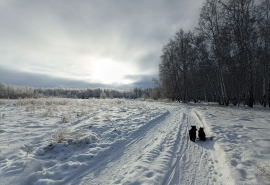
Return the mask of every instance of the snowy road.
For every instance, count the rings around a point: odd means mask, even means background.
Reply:
[[[91,99],[87,100],[65,99],[40,99],[30,100],[4,100],[0,106],[0,157],[0,185],[61,185],[65,184],[76,185],[131,184],[135,185],[148,184],[164,185],[169,184],[197,185],[210,184],[218,185],[259,184],[270,184],[257,167],[263,167],[270,160],[269,155],[270,150],[269,139],[270,128],[269,124],[270,116],[269,109],[259,107],[251,109],[244,107],[222,107],[212,104],[186,104],[154,102],[118,99],[107,99],[103,100]],[[203,126],[207,136],[216,136],[213,140],[190,142],[188,136],[188,130],[194,125],[198,128]],[[65,137],[62,142],[55,141],[58,131],[64,131]],[[62,121],[63,117],[68,119],[67,123]]]
[[[120,144],[87,169],[78,177],[72,180],[68,179],[66,183],[71,184],[133,184],[183,184],[187,185],[200,184],[234,184],[229,180],[230,176],[226,177],[227,173],[222,174],[222,170],[218,170],[218,161],[214,159],[214,141],[209,140],[205,142],[199,142],[194,143],[189,141],[188,136],[188,131],[191,125],[206,126],[200,116],[191,108],[175,106],[167,106],[169,113],[147,124],[132,136],[130,141]],[[225,178],[227,181],[220,182]]]

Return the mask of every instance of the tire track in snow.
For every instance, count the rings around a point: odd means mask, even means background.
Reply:
[[[115,161],[117,161],[117,164],[123,164],[118,162],[118,160],[122,160],[123,156],[128,156],[126,160],[127,162],[130,157],[129,151],[130,151],[132,147],[138,145],[138,143],[141,143],[144,138],[150,133],[154,131],[157,126],[160,125],[169,113],[170,112],[168,112],[163,115],[149,122],[144,126],[140,128],[135,133],[131,134],[130,138],[127,142],[123,142],[121,146],[113,146],[113,149],[111,150],[109,155],[104,156],[104,158],[99,161],[100,162],[95,163],[90,167],[86,167],[80,175],[75,179],[72,177],[68,178],[66,181],[67,184],[111,184],[110,182],[106,183],[103,182],[110,177],[112,177],[116,176],[115,173],[115,167],[111,167],[111,163]],[[102,172],[107,170],[110,175],[105,174],[105,177],[102,177]],[[97,178],[97,174],[99,174],[100,178]],[[152,143],[148,143],[149,146]],[[147,149],[147,146],[143,147]],[[129,154],[125,155],[125,153]]]
[[[218,174],[214,167],[214,161],[211,154],[213,149],[211,143],[205,145],[201,142],[194,143],[189,141],[188,131],[191,125],[198,125],[198,119],[192,113],[192,109],[186,106],[179,105],[174,107],[168,106],[170,113],[166,118],[166,119],[150,125],[143,130],[141,134],[134,135],[133,139],[119,148],[112,151],[113,153],[106,157],[101,161],[88,169],[77,179],[67,184],[131,184],[135,185],[140,184],[165,184],[163,185],[172,184],[188,184],[192,185],[197,184],[222,184],[222,182],[218,182],[216,177]]]
[[[168,106],[170,113],[165,120],[160,122],[149,129],[146,132],[143,136],[138,137],[132,141],[130,145],[126,146],[125,150],[121,151],[118,157],[112,159],[105,169],[99,173],[98,177],[94,176],[94,174],[90,174],[89,176],[82,180],[82,184],[140,184],[144,183],[149,184],[160,184],[160,182],[163,178],[164,174],[164,170],[166,170],[171,158],[173,154],[172,145],[175,144],[175,138],[178,132],[177,133],[179,122],[175,123],[175,117],[176,113],[179,108],[174,106]],[[179,115],[176,117],[180,117],[183,115]],[[133,177],[136,176],[136,181]],[[169,124],[173,122],[175,124]]]
[[[210,170],[211,175],[213,176],[212,181],[214,181],[216,185],[217,184],[226,184],[231,185],[235,184],[235,182],[232,176],[230,168],[227,163],[225,158],[225,153],[219,145],[216,138],[212,141],[206,140],[208,141],[199,143],[206,152],[203,153],[210,156],[209,158],[213,169]],[[190,114],[197,126],[198,127],[204,127],[205,129],[206,136],[214,136],[214,134],[211,130],[211,129],[207,124],[205,120],[204,115],[199,112],[196,108],[192,108],[194,109],[191,109]]]
[[[122,154],[120,158],[111,163],[100,173],[98,178],[92,176],[92,178],[85,181],[81,184],[139,184],[143,183],[152,184],[159,184],[163,182],[162,184],[206,184],[209,182],[207,178],[201,178],[207,181],[197,180],[203,176],[201,170],[205,171],[207,169],[201,169],[203,159],[205,163],[204,150],[193,143],[190,143],[188,135],[189,127],[192,123],[189,116],[190,112],[185,108],[180,107],[170,112],[172,113],[160,124],[155,125],[152,129],[148,130],[146,135],[133,141]],[[138,181],[140,180],[134,182],[131,176],[135,176],[139,179],[144,179],[143,174],[155,178],[148,182],[146,180]],[[167,171],[167,174],[158,173],[157,170],[153,169],[157,165],[161,166],[161,171]],[[160,149],[167,151],[167,152],[161,154]],[[145,163],[150,163],[155,165],[145,165]],[[116,171],[112,169],[121,169],[121,171]],[[167,155],[167,159],[163,157]],[[167,145],[165,144],[171,142]]]
[[[192,185],[197,184],[199,185],[204,184],[222,184],[222,182],[217,182],[217,177],[218,173],[214,166],[214,162],[212,154],[213,150],[213,146],[214,142],[212,141],[206,141],[205,143],[198,141],[195,143],[189,141],[188,131],[191,125],[202,126],[202,124],[205,125],[205,123],[201,123],[203,118],[194,117],[192,108],[188,107],[184,113],[182,122],[180,127],[178,131],[180,136],[178,140],[180,140],[179,145],[175,148],[176,158],[172,160],[171,166],[168,171],[166,175],[162,184],[166,185],[169,184],[188,184]]]
[[[174,151],[175,153],[174,158],[171,163],[171,167],[172,166],[167,173],[162,184],[164,185],[172,183],[177,183],[179,182],[175,182],[175,177],[180,173],[179,162],[186,155],[186,151],[188,150],[187,144],[188,146],[188,140],[184,139],[186,138],[186,134],[188,130],[187,125],[184,123],[187,122],[187,118],[185,113],[183,113],[183,116],[180,125],[179,125],[177,141],[176,139],[175,144],[176,144],[175,147]],[[179,143],[182,141],[183,146],[178,145],[177,143]],[[183,129],[181,128],[186,127]]]

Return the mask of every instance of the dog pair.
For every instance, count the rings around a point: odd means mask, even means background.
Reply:
[[[189,131],[190,140],[194,142],[195,142],[196,138],[196,130],[197,132],[196,126],[190,126],[192,127]],[[200,127],[198,132],[198,136],[200,140],[205,141],[206,139],[205,133],[203,129],[203,127]]]

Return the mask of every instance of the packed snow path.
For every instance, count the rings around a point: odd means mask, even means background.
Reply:
[[[261,107],[250,108],[246,107],[221,107],[211,103],[191,104],[168,103],[114,99],[99,100],[95,99],[84,100],[70,99],[40,99],[0,100],[0,185],[16,184],[21,185],[60,185],[67,184],[71,185],[106,184],[181,184],[185,185],[194,184],[237,185],[242,184],[250,185],[255,184],[269,184],[266,178],[258,171],[258,167],[263,167],[270,159],[269,135],[270,131],[269,121],[270,115],[269,109]],[[197,128],[204,127],[207,136],[216,136],[213,140],[190,142],[188,136],[188,130],[195,124]],[[66,136],[62,142],[56,141],[59,131],[64,131]],[[62,119],[67,118],[67,122]]]
[[[197,113],[190,108],[181,106],[171,106],[167,105],[168,113],[149,123],[133,135],[132,139],[125,143],[121,143],[95,163],[78,176],[72,180],[68,178],[66,183],[71,184],[101,184],[139,184],[182,184],[187,185],[200,184],[234,184],[230,178],[230,174],[226,173],[222,174],[223,170],[218,170],[218,161],[214,159],[214,154],[213,149],[214,141],[209,140],[205,142],[199,142],[194,143],[189,141],[188,132],[191,125],[206,126]],[[227,180],[222,182],[222,180]]]

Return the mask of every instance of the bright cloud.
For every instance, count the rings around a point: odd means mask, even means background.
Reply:
[[[161,50],[163,46],[175,33],[179,29],[191,30],[196,26],[199,14],[199,8],[201,7],[203,0],[173,0],[169,2],[165,0],[157,1],[152,0],[132,1],[121,0],[111,1],[107,0],[99,1],[92,0],[88,1],[58,0],[41,1],[29,0],[24,1],[14,0],[4,0],[0,2],[0,68],[44,75],[55,78],[72,79],[92,83],[117,84],[137,84],[145,80],[149,82],[150,77],[156,77],[158,73],[158,65],[160,61]],[[10,80],[3,82],[16,85],[28,85],[34,83],[20,83]],[[133,79],[125,78],[125,76],[134,76],[139,77]]]
[[[125,78],[125,74],[126,75],[131,73],[135,71],[131,69],[123,64],[118,63],[110,59],[102,59],[92,63],[91,68],[91,76],[93,81],[96,82],[107,84],[117,83],[118,84],[129,84],[135,82],[130,79]]]

